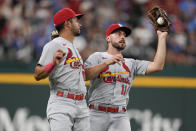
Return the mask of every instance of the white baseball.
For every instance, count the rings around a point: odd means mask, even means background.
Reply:
[[[160,25],[164,24],[164,20],[163,17],[159,17],[157,20],[157,23]]]

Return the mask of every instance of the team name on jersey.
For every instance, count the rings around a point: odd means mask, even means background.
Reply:
[[[81,61],[76,61],[71,63],[70,62],[70,67],[74,69],[78,69],[80,66],[84,66],[79,62]]]
[[[70,63],[70,67],[73,69],[79,69],[80,66],[84,67],[83,66],[83,64],[79,61],[83,59],[81,58],[73,57],[73,54],[70,48],[68,48],[68,53],[65,61],[64,64],[65,65]]]
[[[115,83],[116,81],[119,82],[123,83],[130,84],[130,82],[129,77],[124,77],[120,75],[116,75],[118,76],[113,76],[103,77],[103,81],[106,83]],[[110,73],[111,75],[111,72],[107,72],[105,73]]]
[[[131,73],[128,67],[124,62],[122,66],[126,71],[127,72],[115,72],[113,73],[109,71],[109,66],[108,66],[99,74],[99,78],[103,78],[103,81],[106,83],[115,83],[116,81],[119,82],[123,83],[130,84],[130,82],[129,78],[131,77]],[[128,77],[123,77],[122,74],[128,74]]]
[[[74,57],[73,58],[73,54],[70,48],[68,48],[68,53],[66,59],[64,63],[64,65],[69,64],[71,65],[69,66],[73,69],[79,69],[82,65],[82,71],[83,79],[86,80],[85,72],[84,67],[84,65],[79,61],[83,59],[82,58]]]

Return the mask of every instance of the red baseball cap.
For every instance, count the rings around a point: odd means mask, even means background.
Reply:
[[[117,30],[121,30],[125,32],[126,36],[126,37],[131,34],[131,29],[130,28],[126,26],[122,26],[121,24],[114,24],[110,25],[107,29],[105,34],[106,36],[106,37],[113,33],[113,32]]]
[[[80,18],[84,15],[82,14],[76,14],[72,9],[68,8],[65,8],[61,10],[56,13],[53,18],[54,25],[55,27],[61,24],[65,21],[71,18],[76,17],[79,19]]]

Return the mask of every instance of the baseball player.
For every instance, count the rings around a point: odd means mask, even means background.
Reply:
[[[84,79],[85,79],[84,74],[83,62],[77,49],[74,47],[73,42],[74,37],[80,35],[80,29],[81,25],[78,21],[82,16],[82,14],[77,14],[72,10],[68,8],[64,8],[56,13],[53,18],[54,25],[60,36],[56,38],[49,42],[44,46],[42,54],[40,58],[37,66],[36,66],[34,75],[36,80],[44,79],[49,75],[50,87],[50,97],[48,101],[47,112],[47,117],[50,125],[51,131],[90,131],[89,116],[89,110],[87,106],[85,98],[86,90]]]
[[[94,66],[98,64],[103,63],[115,55],[121,55],[121,51],[126,47],[125,38],[131,34],[131,30],[129,27],[123,26],[119,24],[111,24],[106,31],[106,39],[108,46],[107,52],[96,52],[89,56],[89,57],[85,63],[86,73],[86,77],[91,79],[91,85],[88,92],[90,113],[91,131],[131,131],[130,121],[126,115],[126,109],[129,99],[129,92],[134,79],[136,75],[145,75],[160,71],[163,69],[166,53],[166,40],[167,32],[157,31],[158,39],[158,47],[153,62],[142,60],[137,60],[129,58],[125,58],[121,62],[117,62],[112,65],[106,66],[106,68],[102,70],[98,73],[92,73],[92,70],[88,69],[88,67]]]
[[[51,130],[52,131],[90,131],[89,108],[87,107],[86,100],[85,74],[83,63],[81,56],[76,48],[73,44],[74,37],[80,35],[80,29],[81,25],[78,21],[82,16],[82,14],[77,14],[72,10],[68,8],[64,8],[56,13],[53,18],[53,20],[56,30],[51,38],[52,40],[45,45],[43,49],[42,54],[38,63],[35,69],[34,75],[36,80],[40,80],[45,78],[49,76],[50,85],[50,97],[48,101],[47,110],[47,116]],[[109,59],[106,62],[90,68],[91,69],[98,67],[98,71],[104,69],[107,65],[112,64],[116,62],[122,61],[123,57],[117,55]]]

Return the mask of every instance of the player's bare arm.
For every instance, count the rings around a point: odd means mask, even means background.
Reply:
[[[116,63],[120,64],[121,62],[124,63],[124,59],[122,55],[120,54],[116,54],[118,55],[113,55],[113,57],[104,62],[99,64],[95,66],[87,67],[85,69],[86,80],[89,80],[95,78],[102,70],[108,66]]]
[[[158,45],[157,49],[153,62],[150,62],[147,68],[146,74],[151,74],[153,73],[162,71],[164,66],[166,54],[166,38],[168,33],[167,32],[163,32],[158,30],[157,32],[158,38]]]
[[[48,76],[54,67],[56,66],[62,61],[65,54],[61,49],[60,49],[56,51],[53,56],[53,61],[45,66],[37,65],[35,69],[34,76],[37,81],[42,80],[40,79],[45,79],[47,76],[48,78]]]

